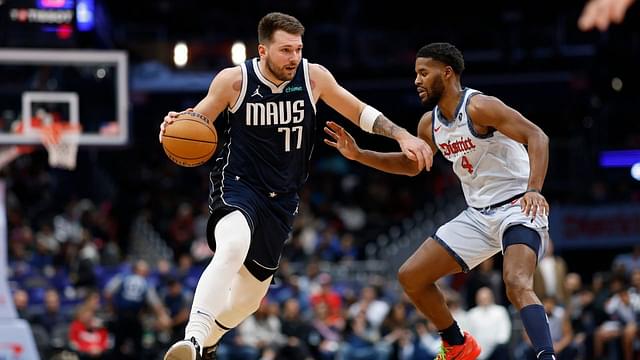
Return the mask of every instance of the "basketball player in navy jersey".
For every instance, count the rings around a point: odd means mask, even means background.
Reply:
[[[366,131],[395,139],[406,156],[414,161],[419,169],[430,168],[433,153],[426,143],[393,123],[378,111],[362,102],[338,84],[330,72],[320,65],[308,63],[302,56],[304,26],[294,17],[280,13],[270,13],[262,18],[258,26],[259,44],[259,58],[251,59],[236,67],[224,69],[215,77],[205,98],[192,109],[212,120],[224,112],[226,116],[228,137],[210,175],[210,217],[207,230],[210,245],[215,251],[214,257],[203,273],[196,289],[184,340],[173,345],[164,357],[169,360],[213,359],[216,345],[222,336],[258,309],[261,300],[266,294],[273,275],[278,268],[282,247],[292,228],[293,218],[297,212],[299,199],[297,194],[306,180],[316,132],[315,105],[321,100]],[[170,111],[161,126],[160,136],[178,114]]]
[[[415,84],[422,103],[433,110],[425,113],[418,123],[418,136],[429,144],[434,152],[439,150],[453,165],[453,170],[460,179],[468,208],[452,220],[440,227],[400,268],[398,278],[403,288],[417,308],[435,324],[443,340],[442,350],[437,359],[452,359],[465,360],[478,358],[481,350],[474,338],[467,332],[462,332],[447,307],[443,295],[436,285],[436,281],[441,277],[462,271],[466,272],[502,250],[504,255],[503,277],[509,299],[519,311],[524,325],[535,349],[538,359],[554,359],[554,352],[544,309],[533,290],[534,270],[548,240],[548,204],[541,192],[547,169],[548,157],[548,138],[541,129],[498,99],[460,85],[460,76],[464,68],[464,60],[458,49],[448,43],[433,43],[419,49],[415,63]],[[328,121],[325,131],[330,137],[324,141],[339,150],[343,156],[382,171],[413,176],[421,172],[420,165],[402,153],[383,153],[360,149],[350,134],[337,124]]]

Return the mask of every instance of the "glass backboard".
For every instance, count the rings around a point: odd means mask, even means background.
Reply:
[[[8,49],[0,49],[0,122],[0,144],[37,144],[42,142],[40,128],[47,126],[54,122],[80,129],[79,145],[94,145],[113,146],[126,144],[128,140],[128,87],[127,56],[125,52],[117,51],[83,50],[40,50]]]

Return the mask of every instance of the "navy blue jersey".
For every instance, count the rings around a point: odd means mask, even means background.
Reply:
[[[227,111],[227,140],[216,162],[222,164],[221,169],[215,170],[213,176],[221,176],[222,184],[227,178],[248,183],[262,193],[274,193],[281,194],[298,192],[306,180],[316,135],[315,110],[310,84],[307,59],[302,59],[292,80],[278,85],[271,82],[260,73],[259,59],[253,58],[241,64],[242,74],[242,88],[236,104]]]

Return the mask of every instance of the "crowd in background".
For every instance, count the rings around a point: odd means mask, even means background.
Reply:
[[[70,192],[63,206],[51,207],[61,195],[52,191],[55,182],[70,174],[37,170],[38,154],[11,165],[8,198],[10,285],[19,315],[30,323],[42,358],[119,359],[158,359],[172,342],[183,337],[193,291],[210,255],[204,234],[207,217],[206,186],[199,187],[200,196],[155,198],[152,186],[125,201],[139,206],[128,210],[131,218],[124,222],[118,196],[99,202]],[[317,162],[314,177],[303,192],[300,213],[269,295],[255,314],[224,337],[217,354],[222,359],[423,359],[435,356],[441,343],[435,328],[413,308],[396,283],[394,270],[385,260],[384,249],[371,256],[365,250],[377,233],[410,215],[431,197],[439,198],[458,191],[457,183],[447,181],[447,173],[433,175],[427,185],[434,190],[420,196],[416,187],[427,186],[419,181],[414,187],[396,186],[394,177],[370,175],[364,186],[358,171],[349,171],[341,160],[328,158]],[[546,306],[558,359],[631,359],[638,346],[636,322],[640,313],[640,248],[617,257],[606,272],[577,274],[551,247],[537,268],[536,291]],[[485,262],[469,273],[449,277],[440,283],[459,323],[475,335],[484,350],[481,359],[534,359],[516,312],[508,303],[503,291],[499,256]],[[163,192],[175,188],[184,178],[175,176],[157,179]],[[40,209],[25,205],[38,188],[41,193]],[[204,169],[194,176],[207,176]]]

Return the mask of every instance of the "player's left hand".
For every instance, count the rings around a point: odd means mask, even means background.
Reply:
[[[534,220],[537,215],[548,216],[549,212],[549,205],[544,196],[538,192],[530,191],[525,193],[521,199],[521,205],[522,211],[527,217],[531,217],[532,221]]]
[[[410,134],[407,131],[406,135],[398,139],[399,144],[403,153],[410,159],[418,162],[418,166],[420,170],[426,169],[428,172],[432,166],[433,158],[433,153],[431,147],[423,140]]]
[[[360,152],[360,149],[352,135],[339,125],[332,121],[327,121],[326,126],[324,128],[325,133],[330,136],[331,139],[323,139],[326,144],[335,148],[346,158],[354,161]]]

